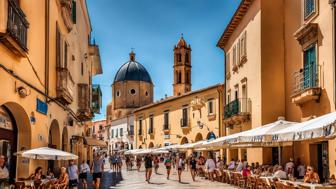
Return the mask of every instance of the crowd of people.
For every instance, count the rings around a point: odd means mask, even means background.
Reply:
[[[223,172],[233,172],[241,174],[244,179],[251,176],[258,177],[263,177],[293,181],[297,180],[306,183],[320,183],[321,181],[319,176],[312,166],[306,166],[298,159],[295,163],[292,158],[284,165],[261,165],[257,162],[249,164],[246,160],[236,160],[232,159],[228,164],[221,157],[215,158],[213,154],[209,153],[206,159],[200,152],[198,155],[191,155],[187,157],[183,154],[172,154],[160,155],[155,155],[149,154],[141,156],[139,155],[135,157],[127,155],[126,160],[130,166],[127,170],[131,170],[133,165],[133,160],[136,161],[137,170],[140,172],[142,161],[145,167],[145,181],[149,183],[152,175],[152,169],[154,168],[155,173],[158,174],[159,161],[165,166],[166,170],[167,179],[170,179],[171,172],[172,168],[177,170],[178,181],[181,182],[181,175],[184,173],[183,170],[189,170],[192,180],[195,181],[197,176],[206,178],[213,182],[215,180],[219,181],[224,176]],[[329,183],[336,183],[335,175],[333,175],[328,179]]]
[[[94,152],[93,159],[91,163],[88,161],[82,161],[78,167],[76,162],[73,160],[68,161],[68,166],[64,166],[60,167],[58,173],[54,174],[51,168],[48,168],[45,172],[42,167],[37,167],[34,172],[27,178],[20,178],[16,183],[28,183],[26,181],[31,181],[30,183],[36,188],[56,188],[61,189],[70,188],[77,188],[80,184],[82,189],[88,189],[88,176],[91,175],[93,188],[97,189],[101,187],[100,186],[105,163],[109,162],[112,170],[116,172],[120,172],[122,167],[122,158],[119,154],[114,154],[108,158],[106,153],[98,153]],[[4,188],[4,184],[9,182],[9,172],[6,166],[6,157],[0,154],[0,188]]]
[[[192,154],[186,157],[185,154],[178,154],[174,153],[155,155],[150,154],[140,155],[123,155],[115,153],[109,157],[103,153],[94,153],[94,157],[92,163],[88,162],[82,161],[79,168],[74,160],[70,160],[67,167],[61,167],[57,178],[49,167],[45,173],[42,167],[37,167],[34,172],[27,179],[33,181],[34,186],[44,186],[44,188],[77,188],[80,184],[83,189],[88,189],[88,175],[92,174],[93,188],[99,189],[104,169],[104,165],[108,160],[111,170],[115,172],[121,172],[124,159],[127,171],[131,171],[135,162],[137,171],[139,172],[143,163],[145,170],[145,181],[149,183],[151,179],[153,170],[155,174],[159,174],[159,170],[160,162],[165,168],[167,181],[170,177],[172,169],[176,169],[179,182],[182,182],[182,174],[184,174],[184,170],[189,170],[192,180],[195,181],[197,177],[203,177],[212,181],[220,181],[225,172],[240,173],[244,179],[252,176],[294,181],[297,180],[308,183],[320,183],[321,181],[319,176],[312,166],[305,166],[298,158],[295,163],[292,158],[285,165],[261,165],[257,162],[249,164],[246,160],[236,160],[232,159],[227,165],[225,160],[220,157],[215,158],[213,154],[209,153],[206,159],[202,153]],[[8,180],[9,172],[6,166],[6,157],[0,154],[0,188],[3,188],[3,184]],[[331,183],[336,184],[336,180],[334,175],[327,179]]]

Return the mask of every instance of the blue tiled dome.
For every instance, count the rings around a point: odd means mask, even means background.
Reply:
[[[135,61],[134,53],[131,53],[130,56],[130,61],[129,61],[122,65],[116,74],[114,80],[114,84],[115,82],[131,80],[136,81],[144,81],[152,84],[152,82],[151,78],[149,74],[143,65]]]

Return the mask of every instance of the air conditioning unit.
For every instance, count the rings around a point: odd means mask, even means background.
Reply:
[[[164,139],[170,139],[170,134],[165,134],[164,137]]]

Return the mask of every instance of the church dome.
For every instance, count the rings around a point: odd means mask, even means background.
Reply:
[[[114,84],[115,82],[131,80],[136,81],[144,81],[152,84],[152,82],[151,78],[149,74],[143,65],[138,62],[135,61],[135,54],[136,53],[132,52],[130,54],[130,60],[121,66],[117,72],[114,79]]]

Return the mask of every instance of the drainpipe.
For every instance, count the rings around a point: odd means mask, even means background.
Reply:
[[[334,87],[333,94],[333,98],[335,109],[336,107],[336,64],[335,66],[336,62],[336,40],[336,22],[335,24],[336,18],[336,0],[329,0],[329,3],[331,7],[332,11],[332,56],[333,74],[333,83]]]
[[[48,102],[48,98],[47,97],[49,93],[49,30],[50,10],[50,2],[51,1],[47,0],[45,2],[45,95],[46,93],[45,101]]]

